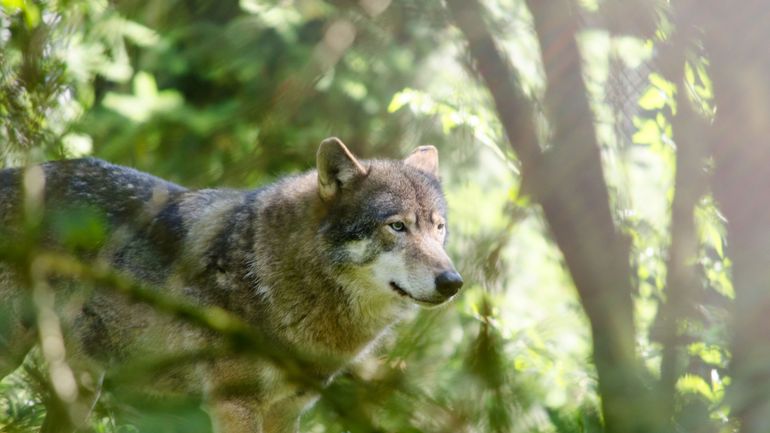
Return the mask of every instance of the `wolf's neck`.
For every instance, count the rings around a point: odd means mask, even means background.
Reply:
[[[258,289],[261,298],[268,307],[267,315],[273,329],[279,330],[290,343],[298,346],[300,350],[308,350],[335,357],[353,357],[366,348],[403,315],[405,309],[402,301],[391,296],[376,296],[377,290],[368,290],[358,282],[341,280],[333,264],[326,259],[323,253],[297,240],[293,245],[301,245],[302,252],[291,246],[286,253],[286,260],[275,264],[271,272],[264,273],[263,285]]]
[[[262,191],[247,193],[237,198],[229,197],[226,204],[211,203],[193,229],[197,231],[193,238],[202,240],[202,244],[192,246],[194,260],[202,266],[200,283],[214,288],[211,301],[242,316],[246,320],[276,337],[287,341],[301,350],[323,353],[335,357],[350,358],[366,348],[404,314],[404,306],[391,296],[376,296],[377,290],[368,290],[355,281],[340,281],[337,271],[318,232],[320,212],[315,178],[304,176]]]
[[[369,300],[363,300],[350,293],[350,288],[329,281],[327,286],[312,287],[315,293],[300,290],[296,292],[296,299],[273,292],[268,295],[269,303],[275,306],[281,317],[274,317],[278,326],[285,332],[284,337],[292,344],[297,345],[299,349],[339,358],[350,359],[371,346],[398,321],[402,318],[408,308],[404,309],[389,300],[377,306]],[[296,308],[297,301],[302,304],[302,308]]]
[[[315,178],[310,177],[310,184],[301,182],[287,195],[276,197],[267,196],[263,213],[267,219],[259,222],[266,230],[257,233],[255,259],[252,272],[261,274],[261,286],[258,290],[269,309],[267,314],[274,329],[280,329],[288,340],[302,349],[325,352],[333,356],[354,356],[366,347],[402,316],[404,305],[388,293],[378,296],[379,291],[362,287],[358,281],[340,279],[343,273],[330,255],[328,241],[319,234],[322,215]]]

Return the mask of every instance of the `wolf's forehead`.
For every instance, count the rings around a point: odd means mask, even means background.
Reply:
[[[401,213],[406,212],[430,215],[434,213],[445,214],[446,206],[444,198],[439,182],[435,177],[411,168],[402,166],[391,167],[387,170],[373,170],[372,177],[373,199],[372,204],[383,209],[389,208],[394,213]]]

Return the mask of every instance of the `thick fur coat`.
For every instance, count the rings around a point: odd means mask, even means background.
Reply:
[[[81,260],[103,262],[139,281],[187,301],[206,306],[218,306],[242,318],[268,338],[323,361],[310,373],[327,379],[375,343],[391,325],[409,315],[418,305],[438,305],[451,298],[463,283],[444,250],[446,238],[446,205],[437,175],[438,159],[435,147],[421,147],[403,161],[386,160],[358,161],[337,138],[323,141],[317,156],[317,170],[285,178],[260,189],[248,191],[217,189],[190,190],[135,170],[92,159],[53,162],[29,169],[0,170],[0,235],[11,240],[22,234],[25,202],[31,182],[43,182],[41,198],[45,216],[44,248],[73,250],[55,223],[58,216],[96,221],[106,234],[92,245],[73,248]],[[140,303],[132,303],[107,289],[91,291],[78,302],[62,301],[60,311],[67,337],[69,358],[92,371],[107,368],[116,363],[158,354],[218,347],[217,336]],[[295,432],[299,413],[315,398],[285,381],[279,367],[247,357],[227,356],[175,371],[158,381],[157,387],[178,390],[200,389],[208,397],[216,430],[224,433]],[[11,372],[37,340],[23,277],[13,268],[0,262],[0,296],[7,301],[0,309],[0,376]],[[246,384],[254,385],[251,393],[229,394],[224,390]],[[57,284],[57,297],[73,291]]]

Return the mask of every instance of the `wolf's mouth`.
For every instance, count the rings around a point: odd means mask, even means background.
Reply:
[[[444,301],[430,301],[416,298],[410,294],[405,290],[391,280],[390,285],[393,290],[402,297],[408,297],[416,302],[424,305],[433,306],[437,305],[442,303]]]
[[[395,283],[396,282],[391,281],[390,284],[391,288],[402,297],[411,297],[406,291]]]

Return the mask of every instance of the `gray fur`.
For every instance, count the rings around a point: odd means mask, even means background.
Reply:
[[[263,188],[250,191],[216,189],[190,190],[138,171],[91,158],[42,164],[46,214],[69,209],[96,209],[107,228],[107,237],[91,248],[77,251],[84,260],[102,260],[143,282],[202,305],[217,305],[243,318],[266,335],[307,354],[337,361],[318,367],[316,372],[328,378],[369,348],[397,321],[410,315],[418,304],[435,305],[448,299],[425,282],[442,272],[455,271],[443,248],[446,238],[446,204],[435,172],[438,164],[435,148],[423,147],[404,161],[384,160],[358,161],[338,139],[326,139],[318,150],[318,170],[284,178]],[[315,397],[302,394],[282,379],[280,371],[264,362],[229,356],[157,382],[173,389],[204,389],[210,399],[218,432],[295,432],[299,412]],[[141,304],[130,303],[107,290],[94,292],[65,323],[72,336],[74,355],[106,367],[112,362],[154,354],[217,346],[216,338]],[[11,372],[36,341],[19,279],[0,262],[0,293],[7,301],[0,314],[0,376]],[[23,210],[23,169],[0,170],[0,236],[16,237]],[[227,395],[222,390],[245,383],[259,384],[253,395]],[[49,248],[66,247],[53,228],[45,233]],[[405,232],[394,230],[404,222]]]

